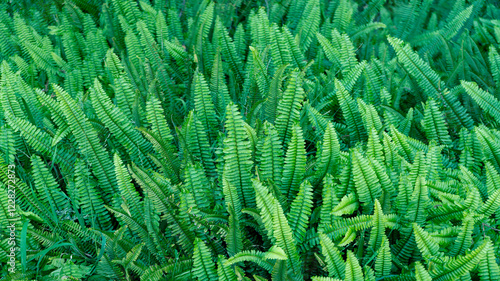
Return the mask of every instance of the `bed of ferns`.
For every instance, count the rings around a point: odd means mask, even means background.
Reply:
[[[371,280],[500,280],[500,54],[500,7],[498,1],[442,0],[324,0],[196,1],[98,0],[34,1],[0,1],[0,226],[0,278],[4,280],[256,280],[366,281]],[[8,267],[12,222],[15,226],[16,253],[15,274]],[[15,211],[10,210],[9,174],[15,164]]]

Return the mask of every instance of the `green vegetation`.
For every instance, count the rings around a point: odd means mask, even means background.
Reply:
[[[0,7],[0,280],[218,280],[222,281],[257,280],[369,281],[392,280],[500,280],[500,45],[500,4],[496,1],[396,0],[217,0],[125,0],[1,1]],[[15,266],[8,265],[15,241]]]

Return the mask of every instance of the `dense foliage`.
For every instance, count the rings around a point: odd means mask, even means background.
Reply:
[[[442,0],[327,0],[195,1],[99,0],[33,1],[25,0],[0,3],[0,249],[0,277],[6,280],[308,280],[321,281],[346,280],[500,280],[500,129],[500,9],[498,1]],[[16,242],[15,273],[7,267],[13,234]],[[9,201],[13,194],[15,189],[16,208],[12,211]]]

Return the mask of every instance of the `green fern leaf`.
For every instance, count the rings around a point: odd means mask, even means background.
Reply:
[[[427,96],[434,98],[437,98],[443,89],[439,75],[425,62],[413,51],[410,45],[406,44],[401,40],[397,38],[392,37],[388,37],[389,42],[395,50],[399,61],[401,61],[407,70],[417,81],[420,87],[423,89]]]
[[[357,258],[356,257],[351,251],[347,251],[347,255],[345,273],[345,281],[348,281],[363,280],[363,274],[362,269]]]
[[[415,269],[415,276],[417,281],[432,281],[432,279],[429,273],[420,262],[416,262]]]
[[[323,141],[321,149],[321,153],[318,157],[317,164],[316,177],[317,181],[321,181],[327,174],[334,175],[337,173],[337,166],[339,162],[340,152],[340,147],[336,133],[332,123],[328,122],[325,132],[323,136]]]
[[[303,179],[306,169],[306,154],[305,145],[302,133],[300,126],[296,125],[293,129],[293,134],[287,151],[283,169],[283,174],[280,188],[281,192],[290,203],[299,190],[299,187]]]
[[[376,278],[380,278],[384,276],[388,276],[390,274],[392,266],[392,260],[391,253],[389,245],[389,242],[386,236],[384,234],[380,249],[378,247],[378,252],[375,263],[375,268]]]
[[[217,265],[217,275],[219,279],[219,281],[236,281],[238,280],[236,275],[234,271],[231,267],[224,265],[228,262],[227,261],[222,255],[219,255]]]
[[[202,74],[198,73],[195,77],[193,82],[194,88],[194,107],[198,117],[200,121],[203,125],[205,130],[208,134],[210,143],[212,143],[215,138],[215,130],[218,126],[216,119],[215,107],[213,103],[212,104],[212,99],[208,85],[204,78]]]
[[[89,172],[83,161],[79,160],[75,164],[75,185],[78,191],[78,197],[79,201],[78,203],[84,216],[88,216],[88,220],[91,226],[97,229],[104,230],[108,230],[111,226],[111,218],[108,212],[104,206],[104,203],[96,188],[95,183],[93,182]],[[71,199],[75,201],[75,198]]]
[[[218,280],[214,262],[213,262],[209,248],[206,245],[201,239],[197,238],[194,243],[193,266],[193,272],[199,280]]]
[[[320,238],[321,250],[326,259],[327,268],[330,277],[336,277],[340,279],[344,278],[345,275],[346,265],[342,258],[341,254],[329,237],[324,234],[319,235]]]
[[[431,235],[423,229],[416,223],[413,223],[413,228],[418,249],[419,249],[423,257],[428,261],[432,260],[433,257],[439,257],[439,245]]]
[[[236,106],[232,104],[229,104],[226,110],[226,118],[227,120],[225,126],[228,133],[224,141],[224,158],[225,162],[224,169],[224,174],[229,183],[235,186],[238,191],[238,196],[241,200],[242,208],[252,208],[255,204],[255,197],[253,189],[251,188],[250,171],[252,165],[251,158],[250,142],[248,140],[248,136],[244,128],[244,122]]]
[[[333,214],[337,216],[348,215],[349,215],[353,213],[357,210],[359,206],[358,199],[354,193],[351,193],[341,198],[343,199],[333,208],[332,213]]]
[[[479,264],[479,273],[480,279],[481,281],[498,280],[500,277],[500,269],[498,263],[497,265],[495,254],[493,249],[489,248],[486,252],[485,256]]]
[[[352,159],[353,170],[354,180],[356,187],[357,192],[361,202],[366,209],[372,209],[374,203],[376,199],[380,198],[382,192],[380,184],[373,169],[369,164],[365,157],[362,156],[358,151],[354,151],[351,155]]]
[[[424,116],[424,120],[422,121],[422,125],[426,133],[428,139],[437,141],[441,144],[448,145],[451,143],[451,139],[449,135],[447,127],[443,116],[440,112],[434,100],[433,99],[429,99],[426,104]]]
[[[279,114],[276,119],[275,124],[277,130],[281,140],[286,148],[292,135],[294,123],[298,121],[300,116],[300,110],[302,101],[304,98],[304,91],[302,87],[302,81],[300,73],[298,71],[294,71],[291,75],[286,89],[281,100],[278,105],[278,110]]]
[[[99,182],[101,188],[104,192],[103,197],[105,203],[110,204],[112,195],[116,193],[116,182],[111,161],[108,154],[99,143],[99,140],[96,132],[82,111],[78,106],[75,100],[66,93],[63,89],[58,86],[54,85],[54,90],[57,96],[60,106],[77,141],[82,154],[88,157],[93,167],[92,171],[96,176]]]
[[[472,82],[461,81],[461,84],[469,96],[471,96],[474,100],[483,110],[489,114],[498,122],[500,122],[500,102],[492,95],[479,88],[476,83]]]
[[[336,95],[338,99],[345,119],[347,124],[350,136],[349,137],[352,143],[356,141],[360,141],[361,142],[366,140],[367,134],[362,122],[361,115],[359,111],[356,103],[344,87],[340,81],[336,80],[335,81]]]
[[[428,194],[428,190],[425,179],[422,177],[418,177],[416,181],[415,185],[408,208],[408,218],[410,222],[417,222],[420,226],[425,222],[427,214],[427,210],[430,204],[430,200]]]
[[[56,182],[49,170],[42,161],[40,157],[35,155],[31,157],[31,162],[33,169],[33,173],[35,184],[36,189],[39,196],[39,200],[46,206],[50,208],[51,212],[51,217],[56,224],[59,220],[59,214],[68,207],[68,202],[63,193],[58,187]]]
[[[261,180],[264,182],[271,180],[276,186],[280,186],[282,177],[283,165],[284,162],[283,157],[283,152],[281,144],[277,132],[271,124],[265,122],[265,127],[267,123],[266,135],[261,146],[260,145],[258,150],[259,158],[259,168]]]
[[[370,237],[369,244],[374,252],[381,248],[382,245],[385,237],[385,218],[383,213],[382,208],[378,200],[376,200],[375,199],[373,221],[372,219],[373,226],[370,233]]]
[[[291,204],[290,211],[287,215],[287,218],[294,237],[298,245],[305,239],[306,231],[309,222],[309,218],[311,214],[313,203],[312,199],[313,195],[312,191],[312,187],[308,181],[304,181],[300,186],[299,191],[297,195]]]
[[[439,267],[435,272],[431,272],[432,279],[438,281],[451,280],[455,280],[466,274],[476,266],[484,257],[488,251],[491,246],[489,241],[485,241],[480,245],[476,249],[464,256],[459,256],[451,260],[442,267]]]
[[[472,215],[466,215],[462,221],[462,228],[453,247],[450,252],[449,251],[450,256],[464,255],[469,248],[471,247],[472,243],[472,238],[471,236],[474,229],[475,221],[475,220]]]
[[[198,164],[194,165],[188,164],[184,171],[184,185],[194,197],[195,202],[197,207],[202,210],[207,209],[213,199],[210,193],[208,180],[205,175],[202,167]]]
[[[135,158],[138,163],[146,166],[147,167],[152,167],[147,156],[151,150],[151,148],[141,134],[132,127],[131,123],[121,110],[113,105],[104,91],[100,83],[96,80],[92,89],[92,104],[98,116],[110,130],[124,147],[126,147],[130,155]]]

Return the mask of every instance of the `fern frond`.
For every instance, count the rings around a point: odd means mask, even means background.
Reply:
[[[192,165],[188,164],[184,171],[184,185],[193,195],[197,208],[203,210],[209,207],[210,204],[213,199],[208,189],[209,188],[209,184],[202,167],[198,164]]]
[[[500,122],[500,101],[492,95],[479,88],[476,83],[472,82],[461,81],[461,84],[469,96],[471,96],[474,100],[485,112],[489,114],[498,122]]]
[[[214,262],[213,262],[209,248],[206,245],[200,238],[196,238],[194,243],[193,266],[193,272],[199,280],[218,280]]]
[[[215,107],[212,101],[212,97],[207,83],[205,79],[201,73],[198,73],[195,77],[193,82],[194,88],[194,108],[198,118],[203,125],[205,130],[208,134],[210,143],[216,138],[215,134],[215,130],[218,126],[216,119]]]
[[[274,24],[270,27],[269,38],[269,42],[271,43],[270,48],[271,55],[273,60],[273,64],[278,68],[282,66],[287,65],[291,63],[291,52],[284,36],[282,32],[281,32],[276,24]]]
[[[341,32],[345,32],[351,22],[353,13],[352,4],[350,1],[345,0],[341,0],[338,4],[337,8],[334,14],[333,20],[332,22],[333,26]]]
[[[492,45],[490,45],[489,50],[488,57],[490,65],[491,72],[496,84],[496,88],[500,88],[500,56],[497,51],[495,47]]]
[[[309,49],[309,47],[312,42],[314,34],[318,31],[320,24],[320,4],[318,0],[309,0],[304,8],[303,15],[299,21],[296,29],[299,36],[299,40],[298,40],[300,48],[305,51]]]
[[[373,226],[371,230],[370,235],[369,243],[374,253],[382,246],[385,236],[385,218],[383,213],[382,208],[378,200],[375,200],[374,208],[374,212],[372,222]]]
[[[486,252],[484,258],[480,261],[479,266],[479,275],[481,279],[487,281],[492,280],[496,280],[500,278],[500,269],[498,264],[496,260],[495,254],[493,248],[490,247]]]
[[[490,161],[495,167],[500,172],[500,144],[498,141],[498,137],[491,132],[488,128],[483,125],[475,127],[475,132],[481,147],[483,156],[483,160]]]
[[[352,152],[352,160],[354,180],[356,187],[357,192],[361,201],[366,209],[372,209],[376,199],[377,199],[381,196],[382,192],[380,184],[373,169],[369,164],[365,157],[364,157],[357,151]]]
[[[225,127],[227,131],[227,135],[224,141],[224,158],[225,162],[224,169],[224,174],[229,183],[235,186],[238,191],[238,195],[242,203],[242,208],[253,207],[255,204],[255,197],[253,189],[251,188],[250,171],[252,165],[251,158],[250,142],[248,140],[248,136],[244,128],[244,122],[236,106],[231,103],[226,107],[226,122]]]
[[[347,253],[346,265],[345,272],[345,281],[348,281],[363,280],[363,274],[362,269],[357,258],[356,257],[352,252],[348,250]]]
[[[151,148],[141,134],[133,128],[130,121],[123,113],[123,112],[112,104],[107,95],[102,88],[101,84],[96,80],[92,89],[92,103],[98,116],[116,137],[127,149],[132,157],[137,157],[137,162],[148,167],[152,167],[147,156],[151,150]]]
[[[312,187],[310,183],[306,180],[301,184],[297,195],[291,204],[290,208],[290,212],[287,214],[287,218],[294,237],[298,245],[304,240],[309,222],[312,209],[313,205],[313,199]]]
[[[276,186],[280,186],[282,177],[283,165],[284,162],[283,157],[283,152],[281,144],[277,132],[271,124],[265,123],[268,126],[266,130],[266,135],[261,146],[260,146],[258,150],[259,158],[259,169],[262,182],[263,181],[271,180]]]
[[[335,218],[333,214],[332,216],[334,206],[338,205],[339,201],[335,192],[337,185],[334,181],[333,177],[327,174],[323,180],[322,203],[320,213],[320,222],[318,226],[318,230],[322,230],[327,225],[332,223]]]
[[[306,153],[304,140],[301,127],[296,124],[293,128],[293,134],[289,144],[284,163],[283,171],[280,188],[281,192],[290,203],[299,190],[299,187],[303,179],[306,169]]]
[[[439,245],[431,235],[423,229],[416,223],[413,223],[413,228],[417,245],[417,246],[425,260],[430,261],[434,257],[439,257]]]
[[[346,265],[339,251],[329,237],[324,234],[320,233],[319,238],[320,236],[321,251],[325,257],[328,271],[330,277],[336,277],[340,279],[344,278],[345,274]]]
[[[328,277],[314,276],[310,278],[312,279],[310,280],[315,281],[340,281],[341,279],[332,278]]]
[[[408,208],[408,218],[410,222],[417,222],[417,224],[422,225],[426,218],[427,212],[428,206],[429,208],[430,200],[428,194],[428,190],[425,179],[422,177],[417,177],[414,188]]]
[[[221,255],[219,255],[217,265],[217,277],[218,275],[220,281],[236,281],[237,279],[236,275],[234,271],[230,266],[226,266],[227,260]]]
[[[410,45],[406,44],[401,40],[397,38],[392,37],[388,37],[388,40],[396,52],[399,61],[401,61],[407,70],[417,81],[420,87],[423,89],[427,96],[434,98],[437,98],[443,89],[439,75],[424,61],[413,51]]]
[[[224,264],[226,266],[230,266],[237,263],[241,262],[246,261],[254,262],[268,271],[272,271],[273,265],[269,260],[286,260],[287,256],[283,249],[276,246],[272,246],[267,252],[261,252],[252,250],[239,252],[235,255],[227,260]]]
[[[453,247],[450,252],[449,251],[450,256],[464,255],[469,248],[471,247],[472,243],[472,238],[471,236],[474,228],[475,222],[475,220],[472,215],[466,215],[463,220],[462,223],[461,231],[458,236]]]
[[[451,141],[445,121],[436,104],[433,99],[429,99],[426,104],[424,116],[422,123],[428,139],[437,141],[441,144],[448,145],[452,142]]]
[[[95,184],[91,177],[87,167],[83,161],[79,160],[75,164],[75,185],[78,191],[79,205],[81,209],[82,215],[90,217],[88,219],[92,227],[101,230],[108,230],[111,226],[111,218],[108,212],[104,206],[103,200],[97,191]],[[75,200],[75,197],[70,199]]]
[[[336,133],[332,123],[328,122],[326,129],[323,136],[323,141],[321,149],[321,153],[318,157],[316,168],[316,181],[320,181],[328,174],[332,175],[336,175],[338,168],[337,166],[339,162],[340,152],[340,147]]]
[[[114,166],[116,177],[117,185],[120,192],[122,199],[115,203],[115,206],[119,206],[121,201],[123,200],[123,204],[125,204],[130,212],[131,216],[135,217],[140,214],[142,209],[142,205],[140,202],[140,197],[138,193],[132,183],[130,175],[127,170],[118,154],[114,154]]]
[[[221,56],[220,49],[218,49],[215,55],[211,72],[210,81],[209,87],[214,96],[214,103],[216,107],[217,111],[220,115],[224,116],[225,109],[231,100],[229,94],[228,88],[225,82],[224,71]]]
[[[63,145],[59,144],[53,146],[54,140],[49,134],[41,130],[30,122],[16,117],[10,117],[8,123],[14,130],[20,132],[21,135],[31,147],[40,153],[49,155],[52,159],[52,160],[60,165],[63,171],[71,171],[75,160],[75,155],[66,149]]]
[[[217,18],[216,21],[214,35],[221,49],[223,57],[229,64],[236,78],[239,83],[243,84],[244,78],[243,70],[240,68],[243,64],[241,58],[237,52],[235,45],[219,18]]]
[[[274,239],[273,219],[274,209],[277,207],[274,205],[275,201],[273,196],[266,187],[262,185],[263,184],[256,179],[252,180],[256,196],[256,200],[257,206],[260,211],[260,215],[269,239]]]
[[[451,280],[459,278],[464,275],[474,268],[484,257],[488,251],[491,246],[489,241],[487,239],[479,246],[474,250],[464,256],[459,256],[451,260],[442,267],[437,268],[435,272],[431,272],[432,279],[438,281]]]
[[[350,134],[349,138],[351,142],[358,141],[362,142],[366,140],[367,134],[362,122],[361,115],[359,111],[356,103],[349,93],[348,93],[343,84],[339,81],[335,80],[336,95],[338,99],[345,119],[348,127],[349,133]]]
[[[270,82],[269,87],[269,91],[266,96],[266,100],[263,105],[264,111],[264,116],[267,121],[271,122],[275,122],[275,120],[278,115],[278,108],[281,101],[282,93],[281,86],[283,78],[284,73],[288,66],[287,65],[283,65],[275,71],[274,75]]]
[[[380,278],[384,276],[388,276],[390,274],[392,266],[392,258],[389,243],[389,241],[385,235],[384,235],[382,240],[381,247],[376,249],[380,252],[378,252],[375,263],[375,271],[376,277]]]
[[[277,110],[279,114],[276,118],[275,125],[281,140],[284,146],[287,147],[289,141],[292,135],[294,123],[298,121],[300,116],[300,112],[301,104],[304,98],[304,91],[302,87],[302,80],[301,75],[298,71],[294,71],[291,75],[287,86],[282,98],[279,103]]]
[[[31,157],[31,162],[33,169],[33,175],[36,189],[39,196],[39,200],[46,206],[50,208],[51,212],[51,217],[56,224],[59,220],[59,213],[66,209],[68,206],[68,202],[65,195],[63,195],[62,190],[59,189],[55,180],[47,167],[43,163],[40,157],[35,155]]]
[[[275,205],[274,212],[272,216],[273,226],[273,234],[276,240],[276,245],[283,249],[288,257],[287,262],[289,269],[291,269],[295,278],[302,279],[302,274],[301,270],[302,266],[302,262],[299,257],[295,241],[294,243],[293,233],[291,228],[284,214],[281,206],[277,203],[275,198]]]
[[[432,281],[432,279],[429,273],[420,262],[416,262],[415,269],[415,276],[417,281]]]
[[[76,139],[83,155],[87,157],[92,164],[93,168],[92,170],[99,182],[101,188],[104,192],[103,196],[105,203],[110,204],[112,195],[116,193],[116,181],[114,175],[113,166],[108,154],[100,144],[97,133],[91,125],[87,118],[79,107],[74,99],[59,86],[53,85],[56,94],[61,108],[67,120],[72,132]]]
[[[352,214],[353,213],[358,209],[359,205],[357,196],[353,193],[349,193],[349,194],[343,197],[342,198],[338,204],[333,208],[332,213],[333,214],[337,216],[348,215]]]

